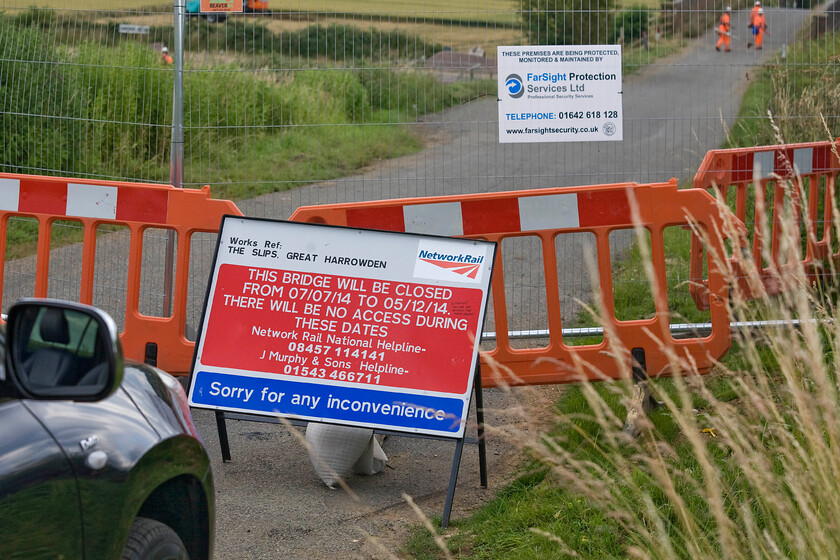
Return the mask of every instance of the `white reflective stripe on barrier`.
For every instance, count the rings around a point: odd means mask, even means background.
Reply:
[[[96,218],[115,220],[117,212],[118,188],[110,186],[67,183],[67,195],[66,212],[68,216]]]
[[[0,210],[7,211],[17,211],[18,207],[20,192],[20,181],[16,179],[0,178]]]
[[[22,178],[0,177],[0,211],[16,212],[32,214],[47,214],[62,217],[73,217],[163,224],[167,223],[169,199],[168,186],[146,185],[119,185],[95,182],[85,183],[56,178],[16,176]]]
[[[456,202],[436,203],[405,206],[403,210],[403,215],[405,226],[405,233],[432,234],[448,236],[459,236],[464,234],[462,225],[463,220],[460,203]]]
[[[576,228],[580,226],[580,217],[578,207],[578,198],[576,194],[557,194],[552,195],[525,197],[519,198],[519,208],[521,227],[522,231],[549,229]]]
[[[599,227],[605,225],[632,226],[632,217],[626,188],[639,188],[633,184],[617,184],[585,192],[562,192],[566,189],[551,189],[495,194],[484,197],[467,196],[458,201],[440,200],[425,202],[414,199],[410,201],[394,201],[393,205],[382,202],[369,206],[346,207],[343,221],[347,226],[425,234],[456,236],[482,235],[501,231],[512,232]]]

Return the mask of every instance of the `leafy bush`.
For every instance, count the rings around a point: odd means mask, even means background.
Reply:
[[[11,23],[19,27],[37,27],[48,28],[56,21],[57,17],[55,10],[43,8],[31,7],[15,15],[10,18]]]
[[[255,23],[249,18],[245,20],[237,18],[226,22],[223,26],[209,24],[204,20],[200,20],[199,25],[191,27],[190,31],[197,32],[191,38],[201,51],[201,43],[198,42],[199,34],[204,38],[209,38],[214,41],[219,41],[218,50],[225,49],[248,53],[257,52],[269,52],[273,50],[272,46],[276,39],[275,35],[262,24]]]
[[[365,30],[349,25],[312,25],[300,30],[284,31],[275,34],[263,24],[239,19],[231,19],[223,26],[207,24],[204,20],[191,19],[186,32],[186,42],[190,52],[211,51],[231,51],[250,54],[265,53],[275,53],[293,57],[311,58],[324,57],[333,60],[376,60],[397,58],[412,59],[430,56],[443,49],[441,45],[427,43],[416,36],[407,34],[397,29],[384,31],[373,28]],[[166,28],[160,28],[158,35],[166,32]]]
[[[443,48],[439,45],[429,45],[416,36],[410,36],[399,30],[381,31],[373,28],[366,30],[347,25],[331,25],[327,27],[318,25],[308,27],[299,31],[283,32],[276,37],[281,47],[275,49],[283,54],[302,57],[323,56],[335,60],[352,60],[367,59],[374,60],[393,57],[413,59],[430,56]]]
[[[520,0],[521,14],[524,29],[532,44],[546,45],[597,44],[609,43],[613,38],[613,18],[612,13],[615,7],[615,0]]]
[[[7,172],[42,172],[60,169],[75,169],[84,137],[82,123],[79,119],[84,117],[84,91],[75,74],[66,66],[58,64],[62,58],[50,37],[34,27],[22,27],[5,19],[0,19],[0,35],[3,39],[3,55],[0,59],[0,125],[3,137],[0,147],[0,169]]]
[[[386,31],[374,28],[364,29],[350,25],[312,25],[302,29],[274,33],[258,20],[250,18],[230,18],[222,25],[209,23],[202,17],[187,17],[184,40],[186,52],[234,52],[254,55],[274,53],[294,57],[316,58],[323,57],[333,60],[348,60],[417,59],[430,56],[443,49],[441,45],[427,43],[415,35],[410,35],[398,29]],[[62,16],[53,10],[31,8],[7,20],[19,27],[34,27],[51,33],[59,43],[73,43],[85,40],[99,42],[106,36],[112,44],[135,43],[137,38],[118,33],[119,23],[98,21],[93,17],[80,26],[77,15]],[[174,31],[171,25],[151,27],[147,40],[169,45],[174,44]]]
[[[651,13],[650,9],[643,5],[636,5],[617,13],[615,17],[614,28],[614,37],[612,42],[616,42],[620,37],[622,29],[624,41],[627,42],[640,39],[643,33],[647,33],[651,17]]]
[[[164,123],[171,123],[172,107],[172,72],[159,63],[157,53],[141,44],[126,44],[118,49],[109,48],[105,49],[90,43],[82,45],[71,61],[78,70],[81,85],[88,103],[83,114],[87,121],[90,155],[98,159],[97,167],[107,167],[119,169],[132,169],[136,162],[161,161],[168,152],[171,131]]]

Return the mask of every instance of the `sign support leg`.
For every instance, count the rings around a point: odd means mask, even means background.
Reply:
[[[457,440],[452,466],[447,494],[441,525],[442,529],[448,527],[449,520],[453,503],[458,474],[464,443],[464,439],[463,437]]]
[[[218,410],[215,412],[220,445],[223,462],[231,462],[231,456],[229,442],[224,413],[223,411]]]
[[[475,383],[474,385],[476,404],[477,435],[479,456],[480,480],[481,487],[486,489],[488,486],[487,463],[484,423],[483,392],[480,370],[480,361],[476,363],[475,374]]]
[[[487,488],[487,475],[486,446],[484,436],[484,422],[483,399],[480,371],[480,362],[477,361],[475,371],[475,382],[474,387],[476,403],[477,441],[479,448],[479,459],[481,488]],[[462,454],[466,437],[464,436],[456,441],[455,449],[445,505],[441,523],[441,528],[446,528],[449,522]]]

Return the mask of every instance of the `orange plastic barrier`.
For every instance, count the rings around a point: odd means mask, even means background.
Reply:
[[[675,182],[647,185],[623,184],[397,200],[302,207],[293,214],[291,220],[355,227],[483,239],[499,242],[491,289],[497,339],[495,348],[482,358],[483,383],[488,387],[501,384],[524,385],[564,383],[580,380],[572,364],[582,359],[608,377],[619,378],[632,366],[631,351],[643,349],[647,375],[654,376],[674,374],[674,364],[663,350],[660,341],[675,349],[677,355],[705,374],[730,346],[729,320],[724,304],[728,289],[720,272],[710,262],[708,284],[711,294],[711,334],[704,337],[674,339],[670,331],[662,234],[665,227],[688,224],[690,215],[699,227],[709,231],[720,231],[720,215],[714,199],[707,192],[692,189],[678,190]],[[557,270],[555,237],[570,232],[591,232],[596,237],[601,304],[611,320],[599,345],[573,346],[564,343]],[[540,239],[548,308],[549,344],[543,348],[519,349],[510,345],[501,240],[526,234]],[[615,317],[609,237],[611,230],[633,228],[632,200],[637,203],[640,223],[650,231],[652,262],[656,277],[654,292],[656,314],[652,319],[621,321]],[[608,354],[617,351],[614,339],[626,350],[618,356]],[[600,374],[587,367],[590,379],[601,379]],[[622,360],[627,369],[617,367],[616,359]]]
[[[822,142],[708,151],[693,181],[693,187],[719,193],[730,204],[734,202],[735,214],[751,234],[750,242],[753,262],[767,293],[771,295],[780,292],[779,273],[800,262],[813,280],[821,274],[828,259],[839,260],[840,253],[832,253],[832,213],[835,202],[838,173],[840,169],[840,140],[833,142]],[[708,306],[707,285],[703,272],[704,251],[698,239],[692,241],[691,260],[692,295],[701,308]],[[792,208],[803,238],[801,254],[792,254],[781,247],[782,217],[788,204]],[[746,282],[745,273],[733,259],[732,265],[746,298],[758,296],[755,289]],[[760,225],[765,219],[771,226],[764,236]],[[764,247],[768,242],[770,259],[765,258]],[[803,212],[802,200],[808,201]]]
[[[224,214],[243,215],[231,201],[210,199],[209,186],[201,190],[177,189],[168,185],[88,180],[9,174],[0,174],[0,254],[5,262],[8,219],[12,216],[26,216],[37,218],[39,230],[34,297],[47,297],[50,256],[51,226],[57,220],[71,219],[82,223],[84,232],[79,302],[92,304],[94,268],[97,246],[97,228],[103,224],[117,224],[126,226],[130,232],[125,324],[121,337],[125,357],[143,361],[148,343],[157,345],[157,366],[174,373],[189,372],[194,345],[185,335],[187,295],[191,236],[197,232],[216,232]],[[176,267],[172,288],[173,312],[170,317],[153,317],[141,314],[138,307],[144,230],[151,227],[169,229],[177,234]],[[3,289],[3,269],[0,267],[0,290]]]

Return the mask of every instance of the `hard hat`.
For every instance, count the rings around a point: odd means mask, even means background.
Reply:
[[[726,6],[725,11],[727,12],[731,12],[732,9],[731,6]]]
[[[761,4],[760,0],[756,0],[755,2],[755,6],[760,6]]]
[[[763,14],[764,12],[763,8],[759,8],[758,12],[759,14]]]
[[[162,52],[164,53],[168,53],[168,48],[164,46],[163,48],[162,46]]]

